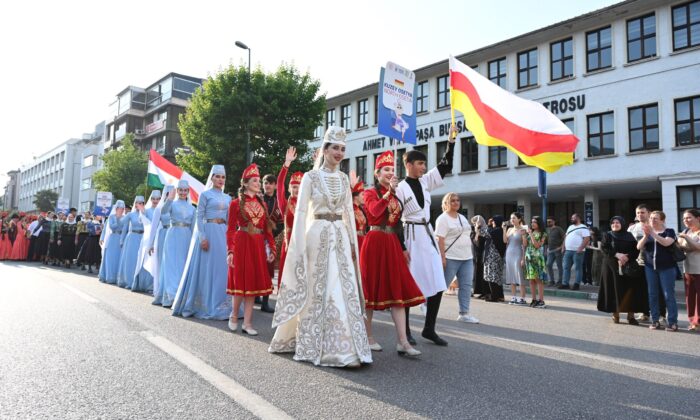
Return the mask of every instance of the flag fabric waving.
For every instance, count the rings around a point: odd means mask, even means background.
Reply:
[[[162,189],[164,185],[169,184],[176,185],[178,180],[183,179],[188,181],[190,188],[190,197],[193,204],[197,204],[199,195],[204,189],[204,185],[196,179],[160,155],[155,150],[151,149],[149,153],[149,159],[147,177],[147,184],[149,187]]]
[[[452,56],[449,58],[452,117],[454,123],[454,110],[460,111],[464,116],[466,125],[475,137],[477,143],[488,146],[504,146],[517,154],[524,163],[552,173],[563,166],[573,164],[573,156],[578,140],[565,124],[539,103],[521,98],[501,88]]]

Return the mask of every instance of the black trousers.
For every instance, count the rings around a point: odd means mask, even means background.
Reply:
[[[35,259],[35,253],[36,243],[38,238],[32,235],[29,240],[29,244],[27,257],[27,261],[34,261]]]
[[[427,298],[427,310],[426,314],[424,327],[423,332],[431,333],[435,333],[435,328],[437,317],[439,310],[442,296],[442,292],[440,292],[435,295]],[[409,324],[409,318],[410,308],[405,308],[406,314],[406,329],[407,335],[411,335]]]

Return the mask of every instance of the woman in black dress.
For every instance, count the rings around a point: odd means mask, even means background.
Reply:
[[[488,284],[484,278],[484,250],[485,246],[487,229],[486,222],[482,216],[478,215],[472,217],[471,221],[474,226],[470,236],[473,244],[474,266],[474,275],[473,279],[474,291],[474,295],[480,299],[490,299],[490,289]]]
[[[634,317],[634,312],[645,312],[649,310],[643,268],[636,262],[639,252],[636,247],[637,242],[633,235],[622,228],[627,225],[621,216],[615,216],[610,220],[611,230],[603,235],[602,246],[603,255],[602,268],[602,276],[599,290],[597,307],[599,311],[613,314],[612,318],[614,323],[619,323],[619,316],[621,312],[627,313],[627,321],[633,325],[638,325],[638,321]]]
[[[484,280],[488,283],[490,290],[490,298],[486,300],[489,302],[504,302],[503,286],[502,288],[503,280],[504,260],[506,245],[503,239],[503,230],[501,226],[503,221],[503,216],[497,215],[492,218],[491,226],[487,228],[485,245],[484,246]]]

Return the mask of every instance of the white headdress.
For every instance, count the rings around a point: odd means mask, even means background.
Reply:
[[[318,169],[322,166],[324,157],[323,152],[326,146],[330,144],[346,145],[346,137],[347,135],[345,130],[343,127],[335,126],[329,126],[324,136],[323,142],[319,151],[316,157],[313,169]]]

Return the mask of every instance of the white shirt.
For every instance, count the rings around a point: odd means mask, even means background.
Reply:
[[[444,238],[446,251],[445,254],[447,259],[463,261],[473,259],[472,248],[472,243],[470,237],[471,227],[466,218],[459,213],[456,219],[446,213],[442,213],[436,220],[435,236]]]
[[[33,220],[35,221],[31,222],[27,229],[30,233],[33,232],[31,236],[38,237],[41,232],[42,229],[41,228],[34,232],[34,230],[37,226],[39,223],[39,221],[37,220]]]
[[[641,239],[644,235],[643,229],[643,225],[641,222],[637,222],[632,226],[628,228],[628,232],[632,234],[635,238],[637,240]]]
[[[588,227],[584,224],[577,225],[570,225],[567,230],[565,240],[565,251],[577,251],[581,246],[583,242],[585,237],[590,237],[590,233]]]

